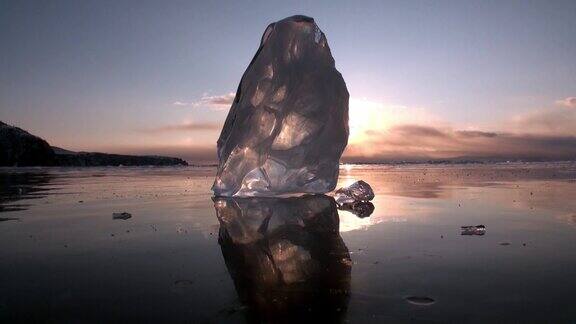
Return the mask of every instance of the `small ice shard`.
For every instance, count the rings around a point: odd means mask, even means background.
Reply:
[[[423,296],[411,296],[404,299],[411,304],[422,306],[426,306],[431,305],[435,303],[435,300],[429,297]]]
[[[477,225],[475,226],[461,226],[461,235],[484,235],[486,231],[486,227],[483,225]]]
[[[348,211],[352,213],[361,218],[365,218],[370,216],[373,212],[375,208],[373,204],[370,202],[362,201],[358,201],[360,202],[348,203],[344,204],[338,207],[341,211],[342,210]]]
[[[369,201],[373,199],[375,195],[372,189],[369,184],[361,180],[360,180],[347,187],[340,188],[334,193],[334,197],[337,203],[341,206],[345,204],[351,204],[356,202],[365,201]]]
[[[133,216],[129,213],[125,212],[120,212],[122,213],[113,213],[113,219],[117,219],[126,220],[132,217]]]
[[[174,285],[179,286],[189,286],[193,285],[193,281],[192,280],[184,279],[179,279],[181,280],[176,280],[174,283]]]
[[[338,182],[339,160],[348,140],[348,107],[349,95],[342,75],[337,71],[325,36],[311,17],[292,16],[271,24],[266,28],[257,51],[242,77],[233,102],[217,142],[219,166],[212,189],[216,196],[270,196],[288,193],[325,193],[333,190]]]

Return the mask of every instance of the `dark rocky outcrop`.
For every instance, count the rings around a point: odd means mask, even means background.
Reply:
[[[47,142],[39,137],[33,135],[17,127],[9,125],[0,121],[0,166],[50,166],[55,165],[55,153]]]
[[[0,166],[118,166],[122,165],[127,166],[139,166],[150,165],[157,166],[180,165],[187,165],[187,162],[179,158],[159,156],[139,156],[112,154],[93,152],[75,152],[56,147],[51,147],[45,140],[17,127],[11,126],[0,121]]]
[[[95,152],[79,152],[74,154],[56,154],[56,161],[58,166],[136,166],[149,165],[158,166],[181,165],[187,165],[187,162],[179,158],[159,156],[137,156],[101,153]]]

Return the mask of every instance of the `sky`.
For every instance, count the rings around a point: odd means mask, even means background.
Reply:
[[[163,1],[0,1],[0,120],[25,129],[57,146],[71,150],[139,154],[161,154],[181,157],[192,162],[214,161],[216,141],[240,79],[258,47],[261,36],[268,24],[291,15],[302,14],[313,17],[326,36],[338,69],[345,79],[350,95],[350,137],[344,161],[368,161],[465,157],[559,159],[576,159],[576,1]]]

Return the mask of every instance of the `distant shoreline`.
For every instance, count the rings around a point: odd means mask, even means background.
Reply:
[[[50,145],[47,141],[24,130],[15,126],[9,125],[0,121],[0,166],[9,167],[32,167],[37,166],[76,167],[121,166],[143,166],[154,165],[159,166],[188,165],[188,163],[181,158],[151,155],[142,156],[114,154],[95,152],[76,152]]]
[[[562,161],[477,161],[455,162],[431,162],[427,161],[413,162],[379,162],[367,163],[363,162],[355,163],[348,162],[340,163],[340,167],[353,166],[438,166],[467,166],[482,165],[486,166],[490,165],[499,166],[510,165],[508,166],[521,165],[552,165],[550,166],[569,164],[576,164],[576,160],[566,160]],[[60,169],[97,169],[101,168],[108,169],[135,169],[148,168],[152,169],[171,168],[217,168],[218,164],[213,163],[209,164],[200,164],[190,163],[186,165],[179,164],[171,165],[100,165],[82,166],[66,165],[44,166],[0,166],[0,171],[5,170],[22,170],[49,169],[53,170]]]

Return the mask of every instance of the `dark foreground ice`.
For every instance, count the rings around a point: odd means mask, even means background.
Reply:
[[[257,322],[346,323],[516,323],[520,322],[571,323],[576,317],[574,304],[576,248],[576,163],[512,163],[475,165],[350,165],[341,168],[338,187],[347,187],[362,178],[373,187],[375,196],[365,208],[369,215],[338,207],[333,198],[320,195],[287,198],[247,197],[226,197],[214,199],[211,187],[216,168],[52,168],[0,169],[0,323],[94,323],[128,322],[252,323]],[[488,230],[481,236],[460,235],[461,225],[481,225]],[[126,221],[111,218],[114,212],[128,212],[134,216]]]

